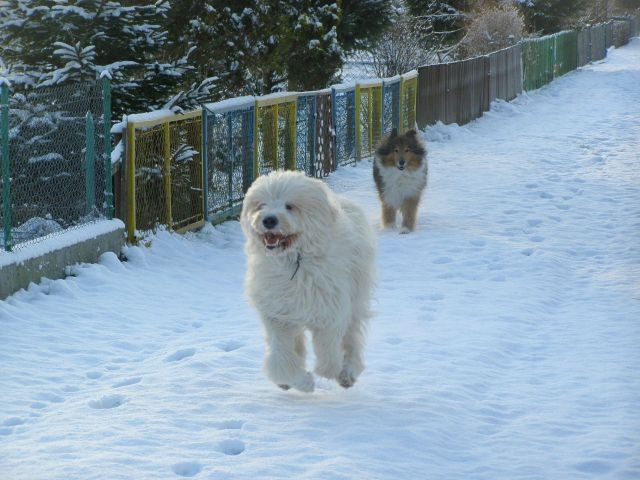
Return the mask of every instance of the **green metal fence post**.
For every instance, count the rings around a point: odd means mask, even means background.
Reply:
[[[88,215],[92,213],[95,207],[95,137],[95,126],[91,112],[87,112],[86,116],[85,139],[86,148],[85,155],[85,183],[86,205],[85,213]]]
[[[12,247],[12,232],[10,184],[11,182],[9,159],[9,138],[8,134],[9,128],[9,84],[3,81],[0,86],[0,133],[1,137],[0,142],[2,146],[2,171],[3,193],[3,213],[4,247],[6,251],[11,251]]]
[[[108,219],[112,219],[114,212],[114,206],[113,185],[111,155],[112,150],[111,137],[111,85],[109,77],[106,74],[102,79],[103,109],[104,129],[104,149],[105,191],[106,215]]]

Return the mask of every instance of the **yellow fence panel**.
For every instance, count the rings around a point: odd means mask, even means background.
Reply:
[[[383,126],[382,121],[383,85],[382,79],[368,82],[359,82],[356,86],[356,123],[357,127],[356,132],[357,137],[356,140],[358,159],[373,155],[377,146],[381,139]]]
[[[401,76],[400,114],[400,134],[415,127],[416,123],[416,102],[418,81],[418,72],[415,70]]]
[[[201,226],[204,220],[202,152],[202,110],[197,110],[180,115],[169,113],[149,115],[131,115],[127,122],[127,196],[128,200],[127,229],[129,241],[134,242],[141,236],[141,232],[155,230],[158,225],[163,225],[173,230],[184,231]]]
[[[296,113],[297,95],[289,93],[268,95],[256,98],[256,113],[255,117],[256,125],[254,129],[255,140],[254,159],[254,171],[258,175],[266,174],[273,170],[284,169],[296,169]]]

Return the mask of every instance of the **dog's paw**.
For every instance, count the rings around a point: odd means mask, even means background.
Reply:
[[[352,387],[356,383],[356,378],[350,368],[345,367],[340,373],[338,377],[338,382],[344,389]]]
[[[412,232],[412,231],[409,227],[403,226],[402,226],[399,231],[400,234],[407,234]]]
[[[293,381],[291,386],[296,389],[303,392],[310,393],[314,391],[314,378],[312,374],[308,372],[303,373],[305,374],[299,376]]]

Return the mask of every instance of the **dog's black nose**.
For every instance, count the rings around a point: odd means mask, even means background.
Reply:
[[[400,159],[398,163],[399,163],[399,166],[403,167],[405,165],[405,161],[404,159]]]
[[[278,224],[278,220],[276,216],[270,215],[272,216],[268,216],[263,219],[263,223],[264,227],[268,229],[272,229]]]

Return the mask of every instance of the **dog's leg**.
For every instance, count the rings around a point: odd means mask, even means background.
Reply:
[[[344,363],[338,378],[338,381],[342,387],[347,388],[353,386],[357,379],[364,369],[363,351],[365,340],[365,321],[366,315],[359,312],[354,314],[352,322],[343,339],[344,357]]]
[[[320,376],[330,379],[337,379],[343,366],[343,354],[342,339],[344,335],[344,331],[334,328],[319,328],[313,330],[313,344],[316,357],[316,361],[315,372]],[[342,325],[344,322],[338,322]]]
[[[273,382],[285,390],[292,387],[304,392],[311,392],[315,389],[313,375],[305,370],[305,360],[304,333],[300,328],[287,327],[271,322],[265,322],[267,346],[267,352],[265,362],[265,369],[268,376]]]
[[[415,230],[417,213],[418,206],[420,198],[419,196],[415,196],[407,199],[404,201],[401,207],[402,217],[402,227],[399,233],[407,233],[411,232]]]
[[[381,222],[383,228],[391,228],[395,227],[396,219],[396,209],[390,206],[383,201],[382,202],[382,215]]]

